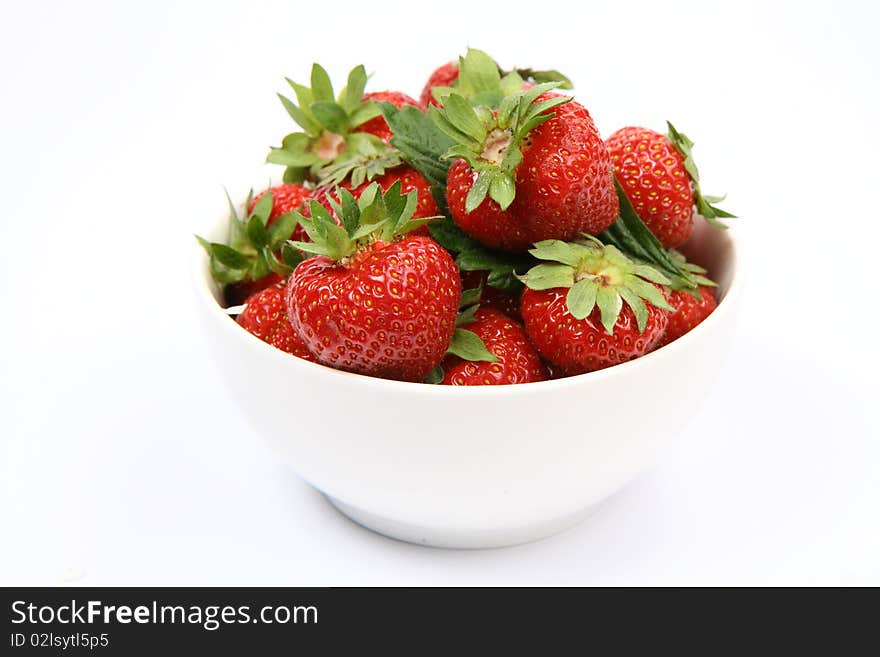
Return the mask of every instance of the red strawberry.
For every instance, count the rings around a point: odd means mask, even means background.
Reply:
[[[698,212],[719,227],[724,227],[716,218],[734,216],[710,204],[722,199],[702,195],[699,186],[699,174],[691,155],[692,142],[669,123],[669,136],[642,127],[626,127],[612,134],[606,142],[618,181],[638,216],[666,248],[678,247],[687,240],[693,228],[695,203]]]
[[[400,108],[407,105],[419,107],[419,104],[411,97],[401,92],[393,91],[381,91],[364,94],[363,102],[372,101],[378,103],[385,102],[389,102],[399,109]],[[383,116],[376,116],[357,127],[355,131],[359,132],[372,134],[380,138],[384,143],[390,143],[393,133],[387,123]]]
[[[301,209],[311,198],[312,190],[301,185],[292,183],[272,187],[259,193],[252,199],[247,211],[251,213],[259,200],[268,192],[272,193],[273,200],[271,212],[266,225],[270,225],[282,215]]]
[[[376,185],[356,202],[347,190],[341,189],[341,226],[316,202],[311,205],[311,218],[299,217],[314,242],[297,244],[298,248],[318,254],[300,264],[288,280],[286,295],[289,320],[319,362],[337,368],[379,377],[419,382],[440,363],[451,340],[455,325],[461,289],[457,268],[448,253],[428,237],[408,234],[423,224],[423,220],[410,221],[417,200],[413,191],[402,202],[400,183],[396,183],[383,195]],[[361,217],[376,228],[364,234]]]
[[[286,135],[279,147],[271,148],[266,161],[285,166],[284,182],[312,181],[319,185],[325,183],[338,184],[348,178],[360,176],[358,185],[367,171],[375,175],[402,162],[398,152],[387,144],[391,134],[377,103],[386,100],[398,106],[406,104],[417,105],[415,100],[397,92],[364,93],[367,77],[364,66],[357,66],[350,72],[344,91],[335,97],[329,75],[319,64],[313,64],[310,87],[288,80],[295,93],[296,101],[280,96],[285,109],[301,130]]]
[[[497,362],[475,361],[463,360],[456,356],[448,356],[443,363],[444,376],[442,383],[446,385],[498,385],[523,383],[546,380],[547,374],[539,356],[530,343],[522,326],[513,321],[507,316],[497,310],[480,307],[475,314],[475,320],[460,327],[474,333],[482,340],[490,352],[497,358]]]
[[[435,87],[451,87],[455,82],[459,75],[459,65],[457,61],[453,61],[445,64],[434,70],[429,77],[420,95],[420,102],[422,107],[426,108],[431,105],[435,106],[439,105],[432,95],[432,89]]]
[[[677,339],[694,328],[713,312],[717,306],[714,289],[709,286],[701,285],[698,289],[699,299],[689,292],[681,290],[671,290],[668,295],[669,302],[674,309],[669,315],[669,322],[661,344],[665,345]]]
[[[556,262],[537,265],[523,277],[526,287],[523,293],[521,308],[526,330],[532,342],[546,360],[571,375],[602,369],[646,354],[658,345],[667,326],[667,310],[672,310],[657,283],[668,283],[667,279],[651,267],[632,262],[613,246],[604,246],[597,242],[567,243],[549,239],[538,244],[530,252],[540,259]]]
[[[257,337],[271,345],[295,356],[311,361],[315,360],[308,351],[304,343],[294,331],[287,317],[284,296],[284,284],[280,283],[266,288],[250,296],[246,301],[246,306],[242,313],[238,315],[237,320],[238,324]]]
[[[447,180],[447,199],[453,219],[464,232],[491,247],[514,252],[526,250],[533,243],[546,239],[575,239],[583,233],[597,234],[614,222],[619,210],[608,153],[588,112],[584,107],[559,96],[543,93],[556,83],[547,83],[505,98],[497,112],[475,111],[463,97],[450,93],[444,109],[431,108],[430,112],[440,128],[459,143],[450,150],[450,154],[459,156],[450,169]]]
[[[629,306],[623,309],[617,319],[610,334],[602,327],[599,309],[594,309],[588,317],[574,321],[566,305],[567,289],[557,288],[549,290],[538,291],[525,289],[522,301],[524,322],[529,335],[544,357],[570,375],[603,369],[641,356],[652,350],[659,344],[667,323],[666,312],[654,306],[648,306],[648,317],[645,330],[639,333],[635,317]]]

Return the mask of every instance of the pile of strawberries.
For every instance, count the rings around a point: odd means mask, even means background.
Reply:
[[[697,214],[721,229],[720,218],[733,216],[712,205],[722,199],[702,195],[689,139],[670,124],[666,135],[641,127],[625,127],[603,141],[586,107],[559,91],[572,88],[568,79],[557,71],[503,70],[487,54],[473,49],[456,61],[431,73],[419,101],[397,91],[364,93],[367,77],[362,65],[351,70],[345,88],[336,96],[326,70],[314,64],[309,87],[289,80],[295,99],[280,99],[297,126],[266,159],[285,168],[283,182],[248,199],[242,212],[233,207],[227,243],[200,241],[210,256],[211,273],[224,290],[229,312],[250,333],[290,355],[342,370],[396,380],[457,385],[487,385],[535,382],[598,370],[641,356],[689,332],[716,308],[715,288],[706,271],[674,250],[689,239]]]

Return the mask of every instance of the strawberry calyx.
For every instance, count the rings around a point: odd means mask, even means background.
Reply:
[[[288,241],[288,246],[306,253],[326,256],[337,262],[344,261],[377,241],[391,242],[440,217],[412,219],[417,207],[417,191],[401,194],[401,181],[396,181],[384,193],[378,183],[372,183],[356,198],[345,188],[336,188],[337,199],[328,194],[328,202],[340,221],[339,225],[328,210],[319,202],[312,200],[309,207],[311,216],[307,218],[298,212],[294,213],[296,219],[309,236],[312,242]]]
[[[468,99],[475,105],[497,108],[506,96],[521,90],[524,80],[517,71],[504,72],[494,60],[485,52],[477,49],[468,49],[467,53],[459,59],[459,74],[453,85],[448,87],[442,86],[435,86],[431,92],[435,99],[440,105],[444,105],[447,97],[453,92]]]
[[[487,195],[505,211],[515,199],[515,170],[524,157],[520,148],[532,129],[551,119],[554,115],[549,110],[570,101],[569,97],[559,96],[538,100],[542,94],[559,86],[558,82],[549,82],[512,93],[504,97],[495,111],[484,105],[473,106],[465,97],[455,92],[445,96],[443,108],[431,107],[428,111],[438,128],[453,140],[454,144],[443,157],[465,159],[477,176],[466,198],[466,212],[472,212],[481,204]]]
[[[484,51],[472,48],[468,50],[464,56],[459,57],[457,78],[451,86],[436,86],[431,89],[431,93],[437,103],[445,105],[445,97],[454,92],[465,97],[475,105],[497,108],[505,97],[522,89],[524,83],[536,84],[555,82],[560,89],[572,89],[572,83],[568,77],[555,70],[538,70],[530,68],[517,68],[510,70],[505,70]]]
[[[659,308],[673,310],[657,285],[669,285],[669,279],[652,267],[629,259],[613,245],[605,245],[593,237],[585,234],[585,239],[574,242],[565,242],[558,240],[545,240],[537,243],[529,252],[538,259],[548,261],[535,266],[519,279],[529,288],[535,290],[545,290],[555,288],[567,288],[566,305],[569,312],[575,319],[584,320],[598,307],[602,326],[610,336],[625,302],[632,310],[640,333],[644,332],[648,318],[646,302]]]
[[[692,155],[692,148],[695,144],[685,134],[678,131],[671,122],[667,121],[668,132],[666,136],[684,159],[684,166],[692,182],[697,213],[704,217],[708,223],[714,227],[725,229],[729,227],[718,219],[721,218],[736,218],[736,215],[730,213],[713,205],[724,200],[727,195],[717,196],[703,195],[700,188],[699,179],[699,172]]]
[[[241,215],[227,193],[230,212],[227,243],[210,242],[196,234],[196,238],[209,255],[211,276],[219,284],[223,286],[244,281],[257,281],[273,273],[286,277],[302,259],[301,255],[286,245],[298,224],[294,213],[288,213],[280,216],[268,225],[273,206],[273,194],[270,189],[258,199],[249,213]],[[253,196],[252,190],[246,199],[244,209],[251,206]]]
[[[272,147],[265,161],[285,166],[284,182],[311,181],[334,184],[342,181],[346,175],[358,176],[361,182],[384,173],[385,169],[402,164],[396,150],[374,135],[357,132],[357,127],[382,114],[377,102],[363,99],[367,76],[363,65],[356,66],[349,74],[346,86],[336,98],[329,76],[324,68],[316,63],[312,66],[310,87],[285,79],[295,93],[296,103],[280,93],[279,98],[286,111],[302,130],[285,136],[280,147]]]
[[[331,162],[318,170],[316,176],[322,186],[335,186],[349,180],[352,187],[358,187],[367,181],[371,181],[385,174],[387,170],[395,168],[403,164],[399,151],[383,142],[376,136],[364,133],[353,133],[347,136],[348,147]]]

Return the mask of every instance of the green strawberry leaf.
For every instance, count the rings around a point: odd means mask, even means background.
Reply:
[[[312,65],[311,78],[311,91],[315,101],[334,101],[334,94],[331,81],[327,72],[323,67],[316,63]]]
[[[492,177],[489,192],[489,196],[504,210],[508,208],[513,201],[515,196],[515,186],[514,177],[512,171],[496,172]],[[508,152],[519,152],[519,149],[512,149]]]
[[[615,181],[620,207],[620,215],[613,225],[597,236],[605,244],[613,245],[629,257],[651,266],[683,288],[692,288],[696,286],[690,273],[680,266],[639,218],[615,176]]]
[[[613,335],[613,328],[622,309],[622,298],[617,289],[603,286],[599,286],[597,290],[596,299],[596,305],[599,306],[601,322],[607,333]]]
[[[568,77],[556,70],[537,70],[529,68],[519,68],[514,70],[523,80],[530,80],[535,83],[555,82],[559,83],[559,88],[569,90],[573,88],[573,84]]]
[[[295,268],[304,258],[301,251],[291,246],[289,242],[285,242],[281,248],[281,254],[283,263],[291,269]]]
[[[528,288],[535,290],[544,290],[563,287],[569,288],[575,285],[575,268],[569,265],[558,263],[541,263],[531,268],[521,279]]]
[[[453,334],[447,353],[455,355],[465,360],[472,361],[498,362],[498,358],[488,350],[480,337],[475,333],[466,329],[456,328]]]
[[[725,229],[729,227],[717,218],[735,218],[737,216],[712,205],[723,200],[726,195],[721,197],[704,195],[701,190],[699,172],[693,158],[692,149],[695,143],[684,134],[678,131],[671,122],[667,121],[668,132],[667,137],[679,153],[684,159],[684,166],[691,179],[694,190],[694,198],[698,214],[704,217],[709,224],[716,228]]]
[[[249,259],[231,247],[220,243],[214,243],[210,244],[212,256],[225,267],[235,270],[246,270],[250,268],[250,263]]]
[[[431,119],[416,107],[408,106],[399,109],[390,103],[384,101],[380,106],[385,119],[394,134],[390,143],[399,150],[404,160],[421,174],[430,184],[436,201],[441,209],[446,207],[445,192],[447,172],[452,162],[441,159],[454,142],[438,128]]]
[[[268,246],[273,250],[280,248],[286,240],[290,238],[297,225],[297,219],[293,213],[288,213],[278,217],[268,228]]]
[[[569,311],[575,319],[581,320],[589,316],[595,306],[597,299],[599,287],[594,281],[588,279],[584,279],[574,284],[567,293],[566,302]]]
[[[455,323],[455,327],[462,327],[476,320],[475,314],[478,309],[478,305],[473,305],[466,308],[458,313]]]
[[[261,219],[256,213],[253,213],[248,221],[247,228],[247,234],[250,241],[256,249],[261,250],[269,244],[269,233]]]
[[[493,179],[492,173],[488,171],[481,171],[478,175],[466,197],[465,209],[468,213],[472,212],[481,205],[490,189]]]
[[[346,86],[342,93],[342,103],[346,111],[351,113],[358,109],[361,103],[364,93],[368,76],[363,65],[353,68],[349,74]]]
[[[430,384],[435,385],[442,383],[445,375],[442,365],[439,365],[429,372],[424,381],[426,384]]]
[[[480,243],[466,234],[455,224],[453,220],[448,217],[440,221],[433,223],[429,226],[429,231],[434,240],[446,249],[454,253],[460,253],[466,251],[479,251],[482,247]]]
[[[512,254],[491,250],[480,245],[460,251],[456,259],[456,263],[461,271],[488,271],[487,285],[507,292],[516,293],[522,289],[522,284],[516,275],[526,271],[537,261],[528,254]]]
[[[316,101],[311,104],[310,109],[315,118],[323,128],[330,132],[340,135],[344,134],[349,130],[348,116],[345,110],[338,103],[331,101]]]
[[[456,84],[458,90],[466,96],[471,96],[481,93],[491,93],[499,91],[501,76],[497,63],[485,52],[475,49],[469,49],[464,57],[459,58],[459,74]]]
[[[482,292],[482,287],[475,288],[462,291],[459,307],[462,308],[469,308],[478,305],[480,301]]]
[[[256,203],[251,213],[254,216],[265,226],[268,222],[273,206],[274,199],[272,191],[267,191]]]

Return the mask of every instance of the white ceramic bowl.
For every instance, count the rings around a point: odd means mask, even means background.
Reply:
[[[575,525],[600,503],[650,466],[666,443],[680,432],[701,405],[725,357],[740,294],[733,234],[700,224],[689,244],[689,257],[706,266],[720,286],[718,310],[684,337],[642,358],[601,371],[554,381],[508,386],[458,387],[394,382],[338,371],[290,356],[266,344],[239,327],[218,305],[219,293],[209,274],[207,257],[199,247],[194,248],[193,271],[198,303],[220,372],[253,427],[279,457],[355,522],[388,536],[423,545],[463,548],[499,547],[536,540]],[[225,219],[208,236],[221,239]]]

